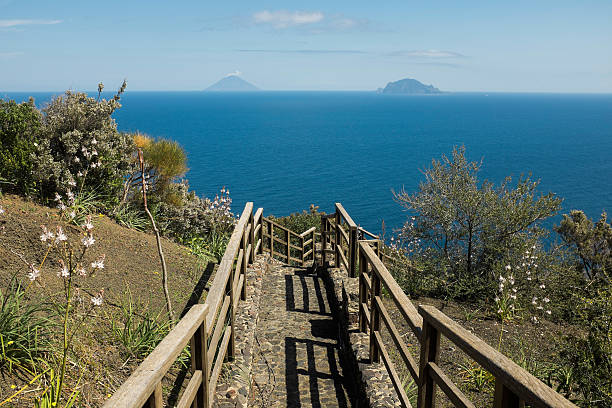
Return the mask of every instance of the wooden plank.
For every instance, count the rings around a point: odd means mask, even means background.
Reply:
[[[288,261],[288,255],[287,255],[274,251],[272,255],[276,255],[285,259]]]
[[[411,405],[409,399],[404,390],[402,382],[387,352],[386,347],[379,333],[375,331],[374,336],[381,354],[383,362],[387,369],[389,376],[398,396],[403,407],[411,408]]]
[[[428,363],[431,362],[437,363],[439,359],[440,343],[440,331],[432,325],[429,321],[425,320],[422,327],[419,372],[419,388],[418,393],[417,408],[434,408],[436,404],[436,384],[428,368]]]
[[[235,282],[237,278],[237,277],[240,273],[240,269],[242,268],[243,263],[243,259],[244,253],[243,249],[240,249],[238,255],[234,273],[233,280]]]
[[[411,301],[388,271],[386,267],[374,252],[370,245],[363,241],[360,241],[360,249],[364,254],[368,261],[372,266],[373,270],[378,276],[387,288],[398,309],[406,320],[417,337],[420,338],[421,334],[423,318],[419,314]]]
[[[208,355],[208,362],[209,366],[208,368],[210,371],[214,357],[216,353],[218,344],[225,322],[230,304],[230,296],[226,294],[221,310],[217,323],[214,327],[214,331],[209,344]]]
[[[262,241],[262,239],[258,239],[257,243],[255,247],[255,253],[259,253],[259,251]]]
[[[236,285],[235,286],[235,294],[233,302],[233,306],[234,310],[236,309],[240,299],[239,293],[241,292],[244,284],[245,275],[241,274]]]
[[[247,258],[246,256],[245,264],[249,264],[250,263],[250,259],[252,251],[252,246],[249,242],[246,252]],[[246,267],[245,270],[246,272]]]
[[[304,247],[309,246],[311,243],[312,245],[313,239],[311,239],[309,240],[304,242]]]
[[[361,232],[365,235],[371,236],[370,237],[375,239],[379,239],[379,236],[372,233],[368,231],[361,227],[358,227]]]
[[[311,249],[304,254],[304,256],[305,258],[309,256],[313,251],[312,247]]]
[[[263,212],[263,208],[258,208],[253,217],[253,224],[256,225],[261,225],[261,220]]]
[[[349,236],[345,229],[340,225],[337,226],[339,227],[337,227],[345,241],[346,242],[348,243],[349,241]]]
[[[437,364],[433,362],[429,362],[427,368],[436,383],[448,397],[455,407],[466,408],[475,408],[474,404],[470,401],[452,381],[448,378]]]
[[[360,303],[360,307],[361,309],[367,324],[368,329],[370,326],[370,312],[366,305],[364,303]]]
[[[251,216],[253,208],[253,202],[247,202],[240,218],[233,232],[227,245],[225,253],[218,267],[217,272],[209,290],[205,303],[209,305],[209,315],[207,321],[207,332],[210,333],[215,320],[214,318],[223,301],[223,298],[229,275],[233,269],[235,257],[238,251],[245,227]]]
[[[340,256],[341,260],[341,261],[347,270],[348,270],[348,261],[342,249],[342,248],[337,245],[336,246],[336,251],[339,256]],[[335,266],[338,267],[338,265]]]
[[[402,337],[393,322],[387,311],[385,306],[379,296],[375,298],[377,306],[393,340],[404,362],[408,368],[413,379],[418,383],[418,368],[416,363],[404,341],[403,342]]]
[[[494,401],[493,408],[524,408],[524,401],[521,401],[519,397],[510,390],[500,381],[496,378],[495,384]]]
[[[154,392],[157,385],[183,350],[208,313],[210,306],[203,304],[198,304],[193,306],[174,328],[136,369],[132,375],[128,378],[104,405],[105,408],[131,408],[135,406],[142,407]]]
[[[364,283],[365,284],[368,291],[368,293],[371,289],[371,281],[370,277],[366,274],[365,273],[361,275]]]
[[[155,388],[154,392],[149,398],[145,405],[146,408],[163,408],[163,399],[162,386],[161,381],[160,381]]]
[[[181,398],[175,408],[190,408],[197,394],[199,388],[202,382],[202,370],[196,370],[193,374]]]
[[[227,328],[220,346],[220,351],[216,361],[210,377],[210,384],[209,388],[211,395],[215,396],[216,386],[221,370],[228,348],[228,344],[230,340],[232,330],[232,326],[227,326]]]
[[[479,338],[462,327],[434,307],[419,305],[419,312],[427,321],[443,333],[447,338],[498,379],[514,393],[531,406],[551,408],[576,408],[576,406],[532,375]]]
[[[254,234],[255,236],[259,236],[258,235],[261,229],[262,225],[260,224],[259,224],[255,227]]]
[[[348,213],[340,203],[335,203],[336,212],[337,211],[338,211],[342,217],[350,227],[357,227],[356,223],[353,220],[348,214]]]
[[[300,234],[299,235],[300,237],[304,237],[312,233],[312,232],[316,231],[316,227],[313,227]]]

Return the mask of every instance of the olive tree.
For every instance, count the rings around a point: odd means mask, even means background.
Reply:
[[[432,160],[431,166],[423,171],[424,178],[416,192],[411,194],[403,190],[394,193],[395,200],[410,212],[411,216],[401,230],[400,237],[413,254],[415,261],[420,262],[427,272],[435,275],[444,280],[449,291],[459,296],[469,296],[482,295],[483,285],[490,287],[495,277],[494,269],[504,263],[504,258],[515,255],[525,248],[532,248],[544,232],[539,226],[540,222],[559,211],[561,200],[551,193],[539,194],[537,190],[539,182],[522,175],[514,184],[510,176],[498,185],[486,180],[480,181],[478,176],[483,163],[466,160],[464,147],[455,147],[450,158],[445,155],[439,160]]]

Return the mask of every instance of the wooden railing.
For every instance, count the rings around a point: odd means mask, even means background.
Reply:
[[[303,266],[309,261],[314,261],[315,257],[316,233],[316,228],[314,227],[300,234],[294,232],[268,218],[264,217],[262,224],[262,239],[263,251],[270,253],[271,256],[284,261],[289,264],[295,263]]]
[[[190,342],[191,366],[191,377],[177,405],[181,408],[209,408],[224,360],[233,360],[235,352],[235,329],[234,320],[236,309],[240,299],[246,299],[247,290],[246,269],[263,247],[262,233],[263,209],[259,209],[253,215],[253,203],[249,202],[245,206],[244,210],[232,234],[211,286],[205,303],[194,305],[172,330],[103,406],[107,408],[139,408],[144,407],[163,408],[162,381],[169,369]]]
[[[345,234],[341,229],[337,229],[336,236],[338,241],[347,240],[349,248],[355,245],[358,251],[359,281],[359,330],[369,334],[370,362],[383,362],[403,407],[412,407],[389,351],[390,345],[383,341],[381,323],[385,326],[397,353],[418,387],[417,408],[435,408],[436,385],[442,390],[456,407],[475,407],[472,403],[447,376],[439,365],[440,337],[444,336],[495,377],[494,407],[499,408],[523,407],[527,404],[533,407],[544,407],[575,408],[576,406],[519,366],[432,306],[421,306],[417,309],[389,272],[384,263],[383,244],[377,236],[358,227],[359,236]],[[392,300],[400,315],[420,342],[420,356],[418,364],[388,311],[383,298],[383,293]],[[336,204],[336,227],[341,224],[337,221],[343,219],[354,225],[352,220],[340,204]],[[347,259],[340,250],[335,255],[335,264],[347,266]],[[327,227],[326,235],[330,233],[331,224],[326,217],[321,223]],[[348,261],[349,276],[354,264]],[[334,245],[337,251],[342,245]],[[329,242],[334,242],[333,238],[328,238]]]

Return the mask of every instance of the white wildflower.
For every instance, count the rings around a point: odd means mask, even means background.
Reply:
[[[532,305],[536,305],[537,303],[537,299],[538,299],[537,297],[533,297],[532,302],[531,301]]]
[[[76,216],[76,212],[74,211],[72,211],[68,213],[69,218],[74,219]]]
[[[94,269],[104,269],[104,265],[105,255],[102,255],[99,259],[91,263],[91,267]]]
[[[59,243],[67,240],[67,237],[60,226],[58,226],[55,238],[55,243],[57,244]]]
[[[539,287],[541,288],[539,289],[545,289],[546,288],[545,284],[542,283]]]
[[[73,180],[69,180],[67,184],[72,187],[76,186],[76,182]]]
[[[28,274],[28,279],[31,281],[33,281],[37,279],[40,275],[40,270],[36,269],[32,264],[28,267],[30,267],[30,271]]]
[[[92,219],[91,215],[88,215],[86,219],[86,222],[81,226],[88,231],[90,231],[93,229],[93,225],[91,221]]]
[[[5,212],[5,211],[2,207],[1,205],[0,208],[0,215],[4,214]]]
[[[500,299],[497,295],[494,300],[497,304],[500,300]]]
[[[59,192],[58,194],[56,191],[54,200],[57,202],[61,202],[62,199],[60,195],[59,196]]]
[[[76,270],[76,271],[78,275],[83,277],[87,275],[87,273],[85,269],[86,268],[81,267]]]
[[[545,303],[549,303],[550,301],[551,300],[547,297],[543,298],[543,300]]]
[[[94,137],[91,142],[92,145],[97,145],[98,142],[97,141]]]
[[[91,298],[91,302],[92,302],[94,306],[101,306],[103,302],[103,290],[101,290],[96,296]]]
[[[66,210],[67,207],[61,202],[60,202],[57,207],[60,211],[62,211]]]
[[[43,224],[41,227],[43,231],[43,232],[40,237],[41,242],[45,242],[54,238],[54,234],[52,232],[48,231],[46,227]]]
[[[95,240],[91,234],[82,239],[81,241],[83,245],[87,248],[91,247],[95,242]]]
[[[546,313],[549,315],[551,315],[551,310],[546,310]]]
[[[61,277],[66,278],[70,276],[70,272],[66,265],[65,265],[64,261],[60,259],[59,264],[60,262],[61,268],[61,269],[58,273],[58,277]]]
[[[506,264],[505,269],[509,271],[510,269],[511,271],[511,265],[507,265]]]

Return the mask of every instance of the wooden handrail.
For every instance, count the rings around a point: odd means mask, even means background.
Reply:
[[[433,306],[420,305],[418,310],[424,321],[442,334],[479,364],[496,377],[496,382],[500,382],[523,401],[534,407],[543,408],[576,408],[576,406],[501,353],[445,315]],[[421,360],[421,366],[429,362]]]
[[[342,217],[351,228],[357,228],[357,225],[349,215],[347,211],[344,208],[341,203],[335,203],[335,207],[337,212],[339,212]]]
[[[134,372],[121,386],[104,405],[104,408],[125,408],[142,407],[149,399],[165,374],[181,353],[205,320],[209,310],[209,306],[205,304],[196,304],[191,308],[172,330],[137,368]]]

